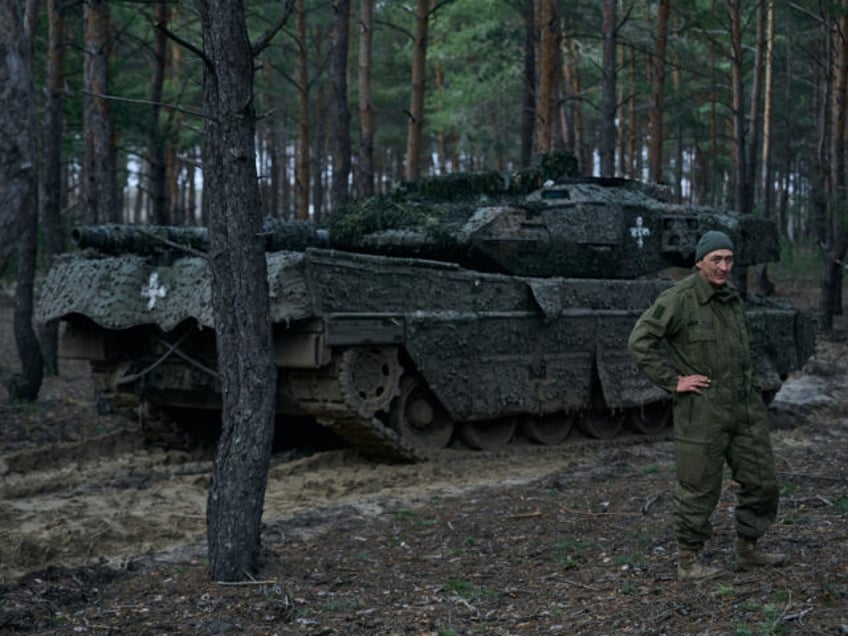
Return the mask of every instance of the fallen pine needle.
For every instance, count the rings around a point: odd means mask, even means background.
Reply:
[[[515,519],[521,519],[537,517],[541,517],[543,512],[536,510],[528,512],[521,513],[517,513],[510,516],[510,518]]]
[[[250,581],[216,581],[216,584],[222,586],[240,586],[263,585],[273,585],[277,584],[277,580],[252,580]]]

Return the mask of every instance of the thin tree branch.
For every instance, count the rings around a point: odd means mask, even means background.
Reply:
[[[162,102],[157,102],[141,99],[128,98],[98,93],[90,91],[82,90],[81,93],[92,96],[111,101],[122,102],[146,105],[151,105],[160,106],[170,110],[184,113],[190,115],[200,117],[204,117],[203,113],[197,110],[187,109]]]
[[[163,32],[170,39],[192,52],[200,58],[209,69],[213,68],[214,66],[212,62],[204,52],[196,46],[185,40],[171,31],[165,26],[155,20],[153,23],[154,28]]]
[[[442,0],[433,5],[427,14],[428,18],[433,16],[436,12],[444,6],[450,4],[456,0]]]
[[[283,5],[283,10],[277,22],[267,29],[251,46],[252,53],[254,57],[258,56],[270,43],[273,38],[285,24],[293,12],[294,8],[294,0],[284,0]]]

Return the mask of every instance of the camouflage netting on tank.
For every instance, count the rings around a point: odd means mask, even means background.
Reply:
[[[99,258],[81,258],[68,254],[58,258],[42,285],[35,320],[42,322],[79,314],[108,329],[128,329],[137,325],[154,324],[165,331],[170,331],[185,320],[192,319],[205,327],[214,327],[211,284],[207,259],[194,257],[180,258],[167,265],[158,264],[153,260],[139,256]],[[302,273],[304,254],[293,252],[273,252],[266,255],[272,321],[277,322],[300,319],[314,314],[312,302]]]
[[[459,173],[422,179],[414,182],[404,182],[392,193],[373,197],[335,211],[328,218],[326,223],[336,246],[362,245],[362,237],[386,231],[404,231],[425,235],[431,244],[449,248],[455,244],[458,232],[474,211],[482,205],[507,205],[523,203],[527,195],[543,186],[546,181],[577,176],[577,163],[573,155],[564,152],[539,155],[530,168],[505,175],[492,171],[477,173]]]

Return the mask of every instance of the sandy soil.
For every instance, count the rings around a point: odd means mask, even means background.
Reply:
[[[848,418],[848,346],[841,332],[820,342],[816,358],[787,383],[772,406],[773,438],[783,486],[780,517],[767,542],[792,554],[792,565],[778,570],[734,571],[730,554],[734,484],[728,480],[715,520],[716,536],[705,556],[728,570],[724,576],[708,583],[683,584],[676,582],[670,521],[673,462],[670,443],[566,444],[547,450],[520,443],[512,453],[492,454],[446,451],[443,457],[415,465],[387,465],[367,461],[351,450],[280,450],[272,460],[264,518],[262,571],[253,585],[227,586],[210,581],[205,563],[205,506],[210,470],[209,452],[186,453],[145,447],[133,422],[94,414],[86,365],[64,364],[61,377],[47,378],[37,405],[9,405],[0,394],[0,633],[246,634],[695,634],[848,633],[848,480]],[[9,298],[0,304],[0,381],[15,368]]]

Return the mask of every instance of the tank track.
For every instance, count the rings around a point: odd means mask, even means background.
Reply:
[[[366,456],[390,462],[405,463],[431,459],[440,454],[440,449],[425,450],[406,440],[390,423],[391,402],[399,395],[403,368],[393,347],[354,347],[335,357],[332,364],[321,372],[287,373],[288,394],[303,414],[310,416]],[[129,377],[129,366],[126,362],[108,365],[92,365],[92,376],[95,381],[98,411],[116,413],[140,424],[144,437],[149,443],[170,448],[189,449],[192,445],[191,435],[163,409],[157,409],[130,388],[124,380]],[[613,446],[654,442],[667,438],[664,432],[650,435],[626,433],[610,439],[575,439],[572,434],[561,445],[537,447],[534,452],[547,452],[562,445],[574,448],[601,444]],[[516,452],[514,448],[492,451],[474,451],[483,455]]]
[[[331,372],[294,375],[290,385],[292,396],[301,410],[366,455],[391,462],[412,462],[427,459],[422,452],[404,439],[376,416],[377,412],[388,413],[390,403],[398,394],[402,370],[394,348],[356,348],[348,350],[334,361]],[[95,385],[98,412],[119,414],[129,420],[139,422],[145,439],[151,444],[174,448],[185,449],[191,446],[190,435],[162,409],[157,409],[129,387],[119,389],[125,382],[130,365],[120,363],[112,365],[92,365],[92,375]]]
[[[309,415],[366,455],[394,462],[411,462],[426,459],[423,453],[377,417],[378,412],[388,413],[392,400],[399,394],[402,369],[395,348],[387,347],[350,348],[335,360],[330,373],[322,374],[294,375],[291,379],[291,388],[298,405]]]
[[[439,458],[448,452],[452,462],[457,459],[455,451],[448,449],[436,449],[427,454],[401,438],[399,434],[375,416],[369,417],[352,413],[343,401],[325,399],[301,404],[307,414],[367,456],[396,463],[406,463]],[[166,415],[153,410],[138,395],[122,392],[97,391],[97,412],[116,414],[129,420],[139,422],[146,441],[154,445],[184,450],[192,449],[191,440],[179,426]],[[544,456],[561,453],[565,447],[571,452],[601,448],[615,448],[672,441],[673,436],[671,429],[656,434],[644,435],[625,431],[611,439],[576,438],[572,432],[562,443],[553,446],[537,445],[523,445],[517,448],[512,443],[499,450],[470,450],[462,455],[462,461],[483,461],[516,454]]]

